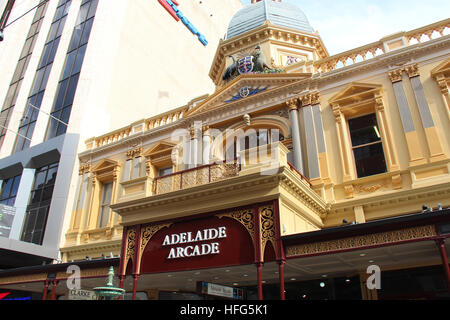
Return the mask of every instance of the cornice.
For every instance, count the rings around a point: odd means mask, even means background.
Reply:
[[[219,73],[222,69],[224,64],[224,60],[226,56],[249,48],[264,41],[281,41],[292,46],[298,45],[303,46],[307,45],[310,48],[317,51],[320,58],[325,58],[329,56],[328,52],[323,42],[318,34],[299,31],[297,30],[285,27],[274,25],[267,20],[264,25],[233,38],[220,41],[210,70],[209,75],[215,84],[219,84]]]
[[[352,209],[356,206],[370,207],[375,206],[385,207],[399,203],[408,202],[412,201],[413,199],[428,198],[439,195],[441,198],[443,193],[444,194],[450,195],[450,186],[448,182],[446,183],[442,183],[430,186],[421,187],[417,187],[413,189],[405,190],[396,190],[378,195],[369,194],[369,195],[351,199],[352,200],[344,200],[331,204],[330,210],[330,214]],[[337,185],[334,187],[338,187],[341,185]]]

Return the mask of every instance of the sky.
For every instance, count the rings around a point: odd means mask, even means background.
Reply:
[[[342,52],[377,41],[386,36],[402,31],[408,31],[439,21],[450,18],[450,1],[446,0],[283,0],[281,1],[295,5],[304,12],[313,28],[318,31],[330,55]],[[251,0],[240,0],[245,5],[250,4]]]

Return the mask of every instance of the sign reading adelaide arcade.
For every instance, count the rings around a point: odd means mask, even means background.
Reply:
[[[197,243],[204,241],[212,241],[224,238],[226,238],[226,227],[222,226],[222,227],[199,230],[196,232],[194,237],[192,232],[183,232],[183,233],[167,235],[164,240],[162,246],[166,246],[181,245],[176,247],[172,247],[167,258],[170,259],[199,256],[214,254],[219,254],[219,242],[215,242],[199,244]],[[191,245],[185,245],[187,244],[193,244]]]
[[[201,219],[190,220],[172,224],[168,227],[162,228],[154,234],[142,250],[142,257],[140,265],[141,273],[152,273],[207,268],[236,265],[251,264],[254,262],[254,247],[252,238],[248,231],[242,224],[233,219],[225,218],[219,218],[215,216]]]

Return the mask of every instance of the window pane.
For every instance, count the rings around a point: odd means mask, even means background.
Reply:
[[[87,45],[85,45],[81,47],[76,51],[78,52],[77,55],[74,67],[72,73],[73,74],[79,73],[81,70]]]
[[[363,177],[386,172],[387,170],[382,146],[381,142],[376,144],[367,146],[359,148],[354,149],[354,154],[357,171],[358,177]]]
[[[83,45],[87,43],[89,38],[92,27],[92,26],[94,19],[89,19],[85,24],[85,26],[83,32],[83,36],[82,34],[80,45]]]
[[[70,81],[66,96],[64,102],[63,106],[67,106],[72,104],[73,102],[74,96],[76,91],[78,79],[79,75],[75,75],[70,78]]]
[[[63,81],[61,81],[59,86],[57,98],[55,104],[53,108],[53,111],[56,111],[61,109],[62,107],[63,101],[67,87],[68,82],[69,80],[67,79]]]
[[[71,75],[71,71],[74,63],[77,51],[75,50],[76,51],[72,51],[69,55],[68,53],[67,58],[63,74],[62,79],[66,79],[67,78]]]
[[[53,43],[52,51],[51,52],[47,62],[48,64],[54,61],[54,60],[56,53],[57,50],[59,45],[60,38],[57,38]]]
[[[61,36],[62,33],[64,28],[66,19],[68,17],[63,17],[65,18],[61,19],[58,30],[56,36],[57,37]]]
[[[172,174],[172,167],[167,167],[169,168],[164,168],[159,170],[159,176],[163,176],[167,175]]]
[[[18,194],[17,193],[21,179],[21,175],[14,177],[14,181],[11,191],[10,196],[14,197]]]
[[[376,118],[376,114],[370,114],[365,116],[352,119],[348,121],[352,143],[353,146],[356,146],[378,141],[382,140],[381,139],[379,132]]]

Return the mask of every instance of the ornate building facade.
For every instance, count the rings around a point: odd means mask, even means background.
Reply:
[[[186,105],[87,140],[85,150],[79,154],[79,179],[69,227],[62,245],[63,268],[87,257],[96,261],[109,254],[120,255],[120,260],[109,261],[116,269],[119,286],[126,289],[132,299],[141,297],[162,299],[212,297],[209,284],[222,286],[227,298],[344,299],[449,298],[450,274],[447,256],[450,252],[444,241],[450,235],[450,101],[448,89],[450,82],[449,20],[392,35],[374,43],[332,56],[301,10],[284,2],[263,0],[242,8],[231,19],[225,39],[219,42],[209,74],[216,87],[215,92],[189,101]],[[65,276],[61,270],[59,276],[50,279],[43,272],[35,287],[53,284],[53,295],[65,295]],[[95,277],[87,275],[93,268],[84,260],[85,289],[94,286]],[[372,273],[368,270],[380,270],[380,286],[370,286]],[[3,278],[0,282],[12,288],[16,282]]]

